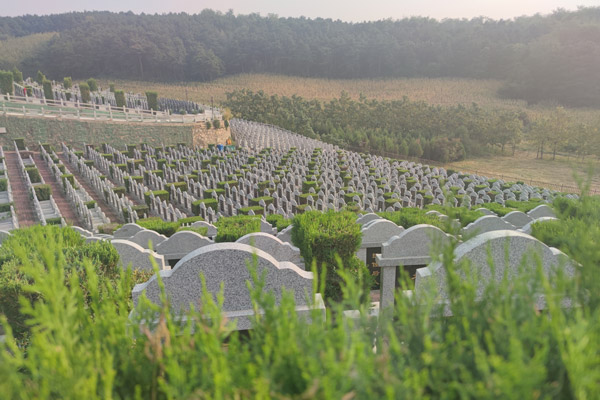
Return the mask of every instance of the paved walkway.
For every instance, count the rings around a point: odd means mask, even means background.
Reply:
[[[101,196],[93,189],[91,185],[80,173],[77,167],[69,163],[67,158],[64,153],[57,153],[58,157],[62,162],[76,178],[81,186],[83,187],[92,199],[96,201],[97,204],[104,213],[111,223],[118,223],[119,219],[117,215],[113,209],[108,204],[104,199],[103,196]]]
[[[20,172],[20,167],[18,161],[18,157],[15,151],[6,151],[4,152],[8,178],[9,178],[12,191],[14,205],[13,206],[17,215],[17,219],[20,227],[25,227],[33,225],[38,222],[33,204],[26,186],[26,183]]]
[[[57,181],[44,160],[41,153],[34,153],[34,158],[37,167],[46,184],[50,185],[52,189],[52,196],[59,209],[62,216],[68,224],[76,226],[83,226],[76,213],[72,204],[67,200],[61,184]]]

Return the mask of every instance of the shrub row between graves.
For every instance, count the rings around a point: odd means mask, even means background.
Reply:
[[[181,230],[191,230],[189,229],[184,229],[186,224],[191,224],[195,222],[204,220],[200,217],[192,217],[180,219],[174,222],[168,222],[163,220],[159,217],[150,217],[148,218],[139,219],[136,223],[146,229],[152,230],[169,237],[175,233]]]
[[[500,204],[496,203],[485,203],[480,206],[486,208],[492,211],[501,217],[513,211],[521,211],[525,213],[544,203],[541,199],[530,199],[532,200],[522,202],[518,201],[514,201],[510,200],[506,201],[504,206]]]
[[[228,217],[219,219],[216,224],[217,230],[217,235],[215,238],[215,242],[234,242],[240,238],[250,233],[260,232],[260,216],[256,216],[238,215],[239,216]]]
[[[37,168],[32,166],[33,167],[26,167],[25,170],[28,175],[30,180],[32,184],[39,183],[41,182],[41,176],[38,169]]]
[[[337,301],[341,299],[342,293],[340,276],[336,273],[340,263],[349,269],[355,278],[361,278],[366,280],[366,266],[355,255],[361,244],[361,236],[360,225],[356,223],[356,214],[349,212],[329,212],[323,213],[316,211],[310,211],[295,216],[293,220],[292,237],[293,245],[298,246],[307,266],[315,263],[321,275],[325,271],[326,286],[324,296],[330,301]],[[365,282],[365,287],[370,287],[370,283]]]
[[[8,189],[8,180],[6,178],[2,178],[1,180],[0,178],[0,191],[7,191]]]
[[[416,208],[404,208],[397,211],[389,212],[381,212],[377,213],[379,216],[407,229],[415,225],[422,224],[427,224],[436,226],[441,229],[445,229],[445,223],[438,217],[434,215],[426,215],[427,210]]]
[[[275,228],[277,228],[277,231],[280,232],[286,228],[292,223],[292,219],[285,218],[284,216],[277,214],[271,214],[266,217],[267,222],[268,222]]]
[[[52,189],[50,185],[46,184],[38,184],[33,186],[38,201],[44,201],[49,200],[51,195],[52,195]]]

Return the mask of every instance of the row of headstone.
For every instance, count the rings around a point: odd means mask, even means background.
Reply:
[[[0,206],[9,209],[5,212],[0,213],[0,231],[7,232],[19,228],[17,217],[13,205],[14,204],[12,190],[5,161],[4,152],[0,145],[0,176],[6,180],[6,191],[0,191]]]

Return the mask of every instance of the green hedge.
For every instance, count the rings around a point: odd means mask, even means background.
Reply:
[[[136,205],[132,207],[132,211],[133,211],[137,214],[138,218],[143,218],[145,213],[147,216],[149,213],[149,207],[146,205]],[[123,216],[126,222],[129,220],[129,213],[127,209],[123,209]]]
[[[248,206],[250,207],[245,207],[241,208],[238,210],[240,214],[245,215],[249,215],[250,211],[251,211],[256,215],[264,215],[264,208],[261,206]]]
[[[416,208],[404,208],[400,210],[391,212],[383,212],[377,213],[379,216],[407,229],[415,225],[422,224],[427,224],[436,226],[442,229],[445,229],[445,223],[440,220],[436,215],[425,215],[427,210]]]
[[[355,254],[360,247],[361,241],[360,225],[356,223],[356,214],[349,212],[331,212],[323,213],[316,211],[311,211],[295,216],[293,220],[292,239],[293,244],[299,248],[307,266],[315,262],[319,271],[327,270],[325,291],[324,295],[329,300],[340,300],[342,295],[340,278],[336,272],[338,268],[337,256],[343,265],[351,268],[352,272],[357,275],[365,272],[366,267],[357,260]]]
[[[13,93],[13,81],[14,77],[12,73],[13,72],[8,71],[0,70],[0,93],[3,94],[8,94],[12,95]]]
[[[69,181],[72,186],[74,187],[75,185],[74,175],[72,174],[62,174],[61,177],[62,181],[66,184],[66,181]]]
[[[25,139],[23,138],[15,138],[14,141],[16,145],[18,150],[25,150],[26,146],[25,145]]]
[[[49,200],[51,195],[52,195],[52,189],[50,185],[46,184],[39,184],[33,186],[38,201],[44,201]]]
[[[212,198],[212,194],[214,191],[217,195],[217,199],[220,194],[225,195],[225,193],[226,193],[224,189],[208,189],[204,191],[203,194],[204,199],[208,199]]]
[[[149,207],[151,202],[150,194],[153,193],[155,197],[159,197],[160,199],[168,202],[170,198],[169,192],[165,190],[158,190],[154,191],[144,193],[145,202]]]
[[[261,197],[257,197],[250,199],[250,204],[253,206],[259,206],[259,202],[262,200],[265,202],[266,206],[273,204],[274,200],[273,197],[267,196],[263,196]]]
[[[290,225],[291,225],[292,221],[291,219],[288,219],[283,216],[279,214],[271,214],[266,217],[267,222],[268,222],[275,228],[277,228],[277,231],[280,232],[286,228]]]
[[[179,189],[184,192],[187,191],[187,183],[185,182],[175,182],[167,184],[167,186],[171,191],[171,187],[176,188],[174,189]]]
[[[215,242],[233,242],[249,233],[260,232],[260,216],[249,216],[243,215],[241,216],[227,217],[221,218],[216,222],[217,231],[217,235],[215,238]]]
[[[226,181],[222,181],[217,183],[217,188],[220,189],[224,189],[225,185],[226,184],[227,184],[231,187],[230,188],[239,186],[238,185],[238,181],[236,180],[230,180]],[[197,176],[196,179],[194,180],[197,180]]]
[[[204,203],[207,209],[208,207],[213,208],[213,210],[217,210],[218,206],[218,201],[215,199],[209,198],[205,198],[207,199],[202,199],[194,201],[192,204],[192,212],[197,216],[201,215],[200,214],[200,204]]]
[[[95,200],[91,200],[84,203],[84,205],[89,209],[94,209],[97,203]]]
[[[302,183],[302,192],[305,193],[309,193],[310,188],[316,189],[315,190],[316,193],[318,190],[318,182],[314,181],[305,181],[303,182]]]
[[[39,183],[41,182],[41,176],[38,169],[35,167],[26,167],[25,170],[29,176],[30,180],[32,184]]]
[[[168,237],[172,236],[178,230],[179,226],[179,222],[170,222],[164,221],[158,217],[149,217],[149,218],[137,220],[136,223],[146,229],[152,230],[164,235]]]
[[[0,212],[10,212],[10,207],[15,205],[14,204],[13,202],[9,202],[11,203],[6,203],[0,204]]]
[[[8,180],[6,178],[2,178],[1,180],[0,178],[0,191],[7,191],[8,189]]]
[[[56,217],[54,218],[47,218],[46,220],[46,224],[49,225],[61,225],[62,221],[62,218],[60,217]]]

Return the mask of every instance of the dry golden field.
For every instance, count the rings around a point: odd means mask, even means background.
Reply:
[[[546,154],[543,160],[537,159],[535,152],[523,151],[517,151],[515,156],[502,156],[486,157],[455,162],[447,165],[446,167],[467,172],[473,172],[510,181],[519,180],[541,186],[551,186],[540,183],[553,184],[552,189],[560,190],[563,184],[562,190],[567,191],[568,187],[577,187],[574,172],[581,178],[586,178],[590,167],[592,168],[592,193],[595,189],[596,194],[600,194],[600,162],[594,157],[584,161],[576,160],[572,157],[557,156],[556,160],[552,160],[552,154]]]
[[[252,74],[243,74],[223,78],[208,82],[157,83],[151,82],[112,80],[121,89],[132,92],[157,91],[159,96],[190,100],[209,105],[212,97],[216,106],[226,99],[226,93],[239,89],[261,90],[270,95],[291,96],[295,94],[304,98],[325,101],[338,97],[344,90],[351,98],[358,99],[361,93],[370,99],[389,100],[399,100],[404,96],[414,101],[424,101],[431,104],[446,106],[461,104],[468,106],[475,102],[482,107],[526,111],[532,119],[550,112],[557,106],[548,104],[544,105],[528,106],[525,101],[503,99],[497,98],[496,93],[502,82],[498,80],[487,80],[444,78],[430,79],[418,78],[334,80],[328,79],[294,77],[278,75]],[[592,121],[598,120],[599,110],[569,109],[567,111],[575,120]],[[99,79],[100,86],[108,87],[109,80]]]

